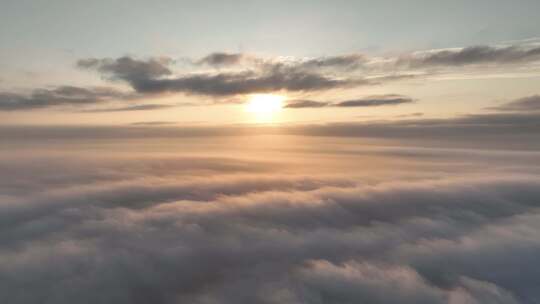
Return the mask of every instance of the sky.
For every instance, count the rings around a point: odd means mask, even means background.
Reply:
[[[538,258],[540,247],[540,1],[446,1],[158,1],[0,0],[0,303],[21,304],[114,304],[337,304],[360,303],[389,304],[531,304],[540,303]]]
[[[485,112],[487,108],[536,94],[539,77],[538,50],[540,33],[536,13],[540,8],[538,1],[414,1],[222,1],[160,1],[153,3],[140,1],[2,1],[0,16],[0,118],[3,124],[90,124],[127,124],[148,121],[164,121],[184,124],[290,123],[352,121],[371,119],[393,119],[415,113],[430,117],[453,117],[466,114]],[[257,118],[244,110],[250,94],[277,94],[290,101],[303,100],[337,103],[350,100],[382,98],[388,95],[402,95],[412,101],[407,103],[343,108],[285,108],[264,119]],[[137,87],[133,80],[143,77],[150,80],[191,82],[151,90]],[[227,86],[220,92],[200,91],[202,86]],[[159,65],[165,73],[145,74],[152,64]],[[87,90],[82,96],[80,92],[55,92],[70,87]],[[253,82],[250,88],[234,88],[249,81]],[[323,81],[336,83],[297,83],[301,81]],[[83,66],[89,60],[97,60],[93,66]],[[40,92],[50,96],[31,96]]]

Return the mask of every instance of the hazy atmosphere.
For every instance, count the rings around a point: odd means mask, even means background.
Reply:
[[[0,303],[21,304],[116,303],[159,304],[277,303],[336,304],[365,303],[540,304],[540,45],[540,2],[535,0],[503,1],[122,1],[0,0]]]

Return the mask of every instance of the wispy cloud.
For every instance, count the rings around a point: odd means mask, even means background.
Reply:
[[[494,107],[490,107],[489,109],[501,111],[523,112],[540,111],[540,95],[534,95],[532,96],[524,97],[504,104],[499,106]]]
[[[155,126],[172,125],[177,124],[177,122],[167,121],[144,121],[140,122],[136,122],[130,124],[132,125],[137,126]]]
[[[445,50],[434,50],[427,52],[421,52],[405,57],[399,59],[398,64],[407,64],[413,67],[436,66],[459,66],[479,64],[502,64],[523,63],[540,60],[540,47],[514,46],[502,47],[498,47],[483,45],[478,46],[474,46],[457,49]]]
[[[356,99],[342,101],[336,102],[330,102],[307,100],[292,100],[287,103],[285,107],[288,108],[298,109],[299,108],[311,108],[334,107],[372,107],[390,105],[396,105],[410,103],[414,102],[413,99],[402,95],[392,94],[388,94],[386,95],[377,95]]]
[[[170,108],[175,107],[174,105],[158,104],[140,104],[138,105],[130,105],[122,107],[106,108],[92,109],[82,110],[81,112],[95,113],[108,112],[118,112],[137,111],[141,111],[156,110]]]
[[[112,100],[125,99],[131,99],[136,97],[136,94],[123,92],[112,88],[99,87],[89,88],[70,86],[63,86],[52,89],[35,89],[29,94],[4,92],[0,92],[0,111],[5,111],[28,110],[45,108],[57,106],[81,106],[94,104]]]

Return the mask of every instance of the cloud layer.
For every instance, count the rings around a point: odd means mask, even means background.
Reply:
[[[177,92],[215,96],[224,96],[277,91],[281,90],[292,91],[316,91],[355,86],[369,83],[363,79],[342,79],[323,74],[278,64],[274,64],[270,66],[264,66],[257,70],[246,70],[234,72],[203,73],[164,78],[172,73],[167,66],[171,61],[154,59],[146,60],[139,60],[128,57],[122,57],[117,59],[85,59],[78,62],[79,67],[95,69],[113,79],[118,79],[126,81],[139,93],[154,93]],[[210,55],[202,59],[202,62],[209,62],[214,65],[229,60],[228,64],[234,63],[238,60],[237,56],[219,53]]]
[[[300,96],[309,96],[324,91],[357,89],[367,85],[383,85],[389,82],[423,78],[426,82],[432,77],[452,73],[459,76],[460,71],[477,73],[534,72],[540,61],[540,49],[535,43],[498,46],[483,45],[450,49],[437,49],[384,57],[371,57],[358,53],[330,56],[311,57],[259,56],[255,54],[241,53],[214,52],[200,58],[180,60],[183,64],[169,57],[138,58],[133,56],[124,56],[116,58],[85,58],[77,61],[76,66],[82,70],[95,71],[114,87],[127,84],[133,91],[127,92],[114,88],[75,87],[65,83],[55,87],[31,89],[25,92],[0,92],[0,111],[28,110],[53,107],[81,107],[107,101],[124,103],[114,108],[128,108],[134,106],[125,104],[133,99],[154,97],[165,94],[178,94],[197,95],[214,98],[216,104],[221,104],[234,97],[257,93],[282,93]],[[389,97],[379,101],[353,100],[334,103],[301,98],[297,103],[290,103],[289,108],[336,106],[366,106],[390,104]],[[409,102],[396,96],[394,104]]]
[[[540,274],[534,265],[540,252],[540,168],[534,166],[540,159],[538,151],[466,149],[430,148],[397,142],[374,145],[368,141],[321,137],[262,135],[253,136],[248,150],[243,136],[215,137],[211,140],[143,135],[139,137],[110,140],[90,136],[88,130],[73,138],[55,139],[25,137],[2,147],[0,158],[0,278],[0,301],[8,303],[97,303],[360,303],[537,303],[540,296],[537,285]],[[34,149],[19,150],[30,144]]]

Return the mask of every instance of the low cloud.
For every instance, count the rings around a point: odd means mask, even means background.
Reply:
[[[361,86],[383,84],[390,81],[397,81],[432,76],[445,70],[436,71],[431,67],[460,67],[487,68],[507,64],[529,64],[540,60],[540,48],[533,44],[501,47],[497,46],[475,46],[457,49],[432,50],[385,58],[369,57],[362,54],[349,54],[306,58],[281,56],[265,57],[241,53],[214,52],[195,61],[194,70],[175,70],[175,60],[169,57],[155,57],[143,59],[127,56],[116,58],[88,58],[77,61],[77,67],[86,70],[96,71],[108,81],[127,83],[131,88],[132,92],[124,92],[111,88],[87,88],[63,85],[56,88],[35,89],[29,93],[9,92],[0,92],[0,111],[25,110],[64,105],[74,106],[106,101],[131,99],[169,93],[178,93],[209,96],[217,100],[255,93],[269,93],[283,91],[293,93],[311,93],[337,89],[341,90],[357,88]],[[396,96],[384,96],[384,100],[350,100],[339,102],[308,100],[300,100],[289,104],[288,108],[299,108],[337,106],[345,107],[387,105],[411,102],[404,97]],[[503,111],[516,111],[534,107],[534,102],[522,103],[496,109]]]
[[[361,99],[343,101],[337,103],[333,106],[342,107],[368,107],[388,105],[395,105],[407,103],[412,103],[413,99],[405,96],[399,95],[376,95],[378,96],[373,96]]]
[[[336,102],[325,102],[309,100],[295,100],[289,101],[285,107],[288,108],[311,108],[334,107],[372,107],[390,105],[396,105],[410,103],[414,102],[414,100],[406,96],[393,94],[388,94],[386,95],[376,95],[358,99],[348,100]]]
[[[204,137],[225,137],[240,135],[285,134],[324,137],[360,137],[380,139],[412,139],[427,142],[431,145],[444,143],[455,146],[459,142],[467,146],[476,146],[518,148],[523,148],[527,149],[540,148],[540,143],[535,139],[540,132],[540,112],[498,112],[494,113],[462,115],[450,118],[422,118],[419,112],[405,115],[411,119],[393,120],[380,120],[361,122],[350,122],[319,124],[308,124],[285,126],[278,128],[267,126],[224,126],[220,127],[204,126],[192,126],[130,130],[121,127],[97,126],[73,128],[53,127],[32,128],[23,126],[5,126],[0,129],[0,137],[4,140],[18,140],[21,136],[29,139],[48,138],[76,139],[82,136],[100,138],[137,138],[154,137],[177,138]],[[296,101],[298,105],[285,105],[290,108],[306,106],[318,106],[304,101]],[[326,103],[320,107],[329,107]]]
[[[538,148],[540,146],[534,138],[540,131],[540,113],[494,113],[492,114],[474,114],[442,119],[412,119],[392,121],[375,121],[352,123],[333,123],[322,125],[305,125],[292,128],[288,131],[297,134],[320,136],[358,137],[403,139],[408,138],[427,140],[434,142],[442,142],[446,140],[464,140],[470,145],[495,145],[499,146],[516,147]],[[449,145],[457,143],[449,141]]]
[[[145,121],[141,122],[137,122],[131,123],[131,125],[138,126],[155,126],[172,125],[177,124],[177,122],[165,121]]]
[[[404,114],[396,115],[395,117],[401,118],[405,118],[418,117],[424,116],[424,113],[420,112],[416,112],[414,113]]]
[[[290,100],[292,101],[288,101],[284,108],[294,108],[292,109],[301,108],[319,108],[328,106],[329,104],[328,102],[324,102],[311,100]]]
[[[3,152],[0,156],[0,302],[21,304],[42,303],[184,303],[425,303],[466,304],[474,303],[535,304],[540,296],[537,284],[540,274],[535,266],[540,250],[540,175],[538,138],[538,115],[518,113],[497,113],[442,119],[419,119],[268,128],[252,126],[189,127],[164,125],[162,121],[145,121],[128,126],[90,127],[2,127],[0,131]],[[249,135],[251,145],[246,149],[244,135]],[[478,146],[474,147],[463,144],[462,137]]]
[[[523,112],[540,111],[540,95],[531,95],[533,96],[524,97],[507,103],[496,107],[491,107],[488,109],[500,111],[519,112]]]
[[[335,68],[347,70],[351,71],[359,68],[369,61],[364,55],[360,54],[345,54],[347,55],[332,56],[328,56],[303,60],[297,63],[297,68],[311,69],[330,68]]]
[[[529,62],[540,60],[540,47],[511,46],[505,47],[498,47],[482,45],[483,46],[473,46],[460,49],[442,50],[436,50],[428,52],[423,52],[400,58],[397,64],[406,64],[415,67],[444,66],[461,66],[479,64],[507,64]]]
[[[118,303],[357,303],[474,303],[533,304],[539,295],[537,286],[538,272],[533,265],[540,251],[538,236],[540,184],[537,174],[515,174],[499,177],[489,172],[459,170],[459,177],[443,173],[459,165],[470,165],[471,158],[443,153],[444,158],[416,159],[418,169],[403,170],[404,178],[392,178],[387,174],[396,170],[398,156],[381,159],[380,150],[345,158],[342,150],[362,147],[350,142],[325,152],[324,163],[316,152],[318,145],[300,155],[306,161],[318,161],[318,173],[300,172],[284,175],[283,167],[264,157],[262,161],[234,158],[179,156],[176,149],[167,148],[159,153],[134,152],[119,141],[115,155],[48,153],[46,145],[15,161],[6,153],[0,160],[0,169],[11,174],[0,179],[2,198],[0,209],[1,276],[0,299],[8,303],[89,303],[114,301]],[[355,178],[351,163],[360,163],[370,156],[384,161],[393,161],[391,171],[377,175],[377,171],[365,173],[378,179],[368,182],[363,178]],[[507,170],[508,162],[490,161],[489,166],[479,165],[480,170]],[[349,171],[324,171],[325,165],[348,163]],[[192,142],[182,141],[181,147],[205,149]],[[491,152],[477,151],[483,161]],[[513,165],[518,166],[519,154],[514,154]],[[289,152],[298,161],[299,151]],[[513,167],[515,173],[524,167]]]
[[[52,89],[38,89],[34,90],[29,94],[2,92],[0,94],[0,111],[7,111],[28,110],[39,109],[57,106],[78,106],[91,105],[108,101],[122,99],[131,99],[137,96],[134,94],[126,93],[110,88],[99,87],[91,88],[87,88],[71,86],[63,86]]]

